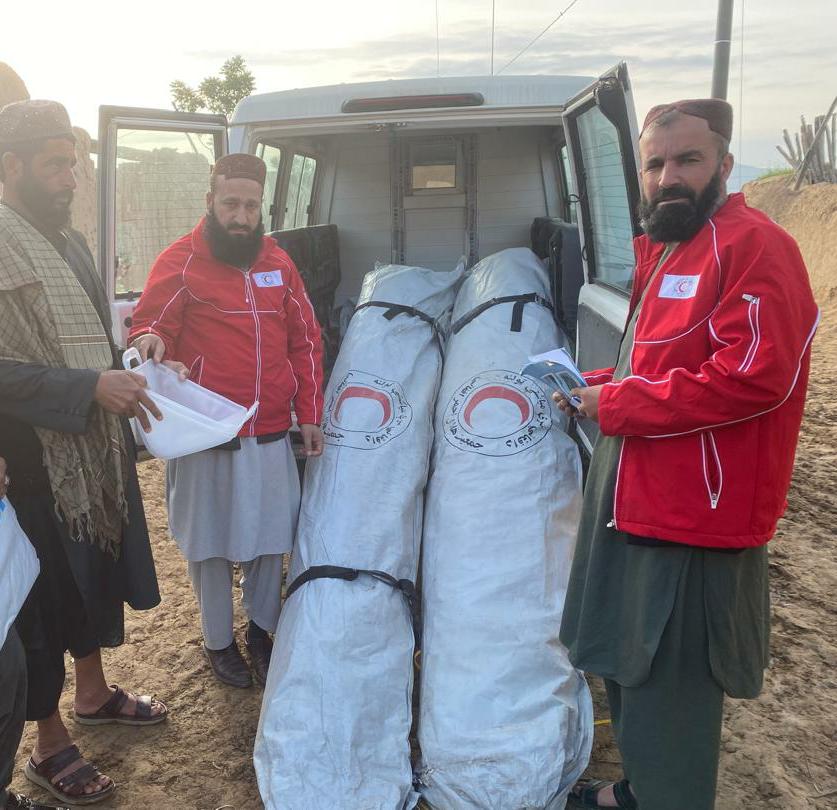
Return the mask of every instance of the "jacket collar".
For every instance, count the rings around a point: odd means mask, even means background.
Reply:
[[[741,208],[746,207],[746,202],[744,194],[740,192],[729,193],[726,202],[713,214],[713,217]]]
[[[743,193],[738,192],[728,194],[727,198],[723,204],[709,217],[709,220],[714,220],[719,217],[723,217],[728,214],[736,210],[746,207],[746,201]],[[650,247],[649,257],[655,260],[659,258],[665,248],[665,243],[661,243],[653,242],[647,234],[643,234],[640,238],[644,239]],[[701,236],[711,226],[708,220],[701,229],[687,242],[680,243],[683,245],[688,245]]]

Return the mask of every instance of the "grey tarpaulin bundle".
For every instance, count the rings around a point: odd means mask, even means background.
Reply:
[[[267,810],[319,810],[389,808],[396,810],[415,807],[409,744],[414,643],[407,585],[417,579],[425,486],[433,435],[432,414],[443,362],[433,321],[451,308],[460,271],[442,273],[415,267],[383,266],[366,275],[357,311],[350,323],[326,391],[324,425],[326,447],[323,456],[308,463],[290,578],[294,582],[313,567],[333,566],[332,576],[319,576],[301,584],[286,601],[278,627],[255,747],[255,764],[261,794]]]
[[[440,317],[450,310],[460,273],[387,265],[368,274],[326,392],[325,455],[309,463],[290,578],[292,586],[279,623],[256,742],[255,763],[262,798],[268,810],[408,810],[416,805],[408,739],[412,720],[414,624],[420,621],[415,586],[423,530],[423,654],[419,738],[424,750],[417,783],[425,800],[437,809],[563,808],[568,786],[587,764],[592,736],[592,706],[582,676],[571,667],[557,639],[581,494],[578,453],[540,383],[518,374],[530,355],[562,344],[550,312],[547,276],[536,256],[526,249],[511,249],[484,260],[471,271],[458,294],[442,373]],[[431,446],[433,469],[425,502]]]
[[[564,808],[570,787],[586,767],[592,743],[592,702],[582,675],[572,667],[558,637],[580,510],[582,472],[577,448],[565,431],[566,423],[539,382],[519,373],[531,356],[566,344],[547,306],[549,291],[546,271],[529,249],[508,249],[482,260],[472,271],[458,293],[452,323],[463,324],[449,339],[436,411],[432,470],[426,497],[422,576],[424,626],[418,734],[423,759],[418,773],[423,798],[437,810]]]

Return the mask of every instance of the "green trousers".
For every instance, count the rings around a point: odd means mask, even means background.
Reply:
[[[767,555],[765,547],[746,549],[734,554],[680,545],[652,546],[609,526],[621,438],[601,436],[590,469],[560,635],[574,666],[604,678],[611,708],[611,717],[627,775],[642,810],[711,810],[714,806],[724,693],[737,698],[754,698],[760,691],[769,648],[769,607]]]
[[[622,686],[614,680],[605,679],[614,732],[622,755],[625,774],[642,810],[713,810],[715,801],[724,692],[713,675],[709,661],[707,625],[704,612],[703,571],[703,552],[695,552],[682,575],[674,607],[661,637],[647,680],[636,686]]]

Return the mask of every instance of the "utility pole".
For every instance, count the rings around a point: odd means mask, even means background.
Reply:
[[[725,100],[727,96],[731,41],[732,20],[734,0],[719,0],[716,30],[711,97]]]

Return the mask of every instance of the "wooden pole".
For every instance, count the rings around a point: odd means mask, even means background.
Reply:
[[[798,162],[793,159],[782,147],[777,145],[776,148],[777,150],[782,156],[790,165],[794,169],[798,167]]]
[[[791,139],[787,129],[783,129],[783,136],[788,152],[792,159],[790,159],[791,165],[795,168],[797,167],[801,158],[797,153],[794,145]]]
[[[837,96],[835,96],[823,121],[819,129],[813,137],[812,142],[803,159],[797,172],[794,190],[798,190],[801,186],[804,174],[811,162],[814,150],[821,137],[837,106]]]
[[[821,130],[823,118],[820,116],[816,116],[814,122],[811,136],[813,151],[810,167],[810,170],[813,182],[822,182],[824,179],[824,168],[822,164],[822,153],[823,137],[814,143],[814,132]]]

